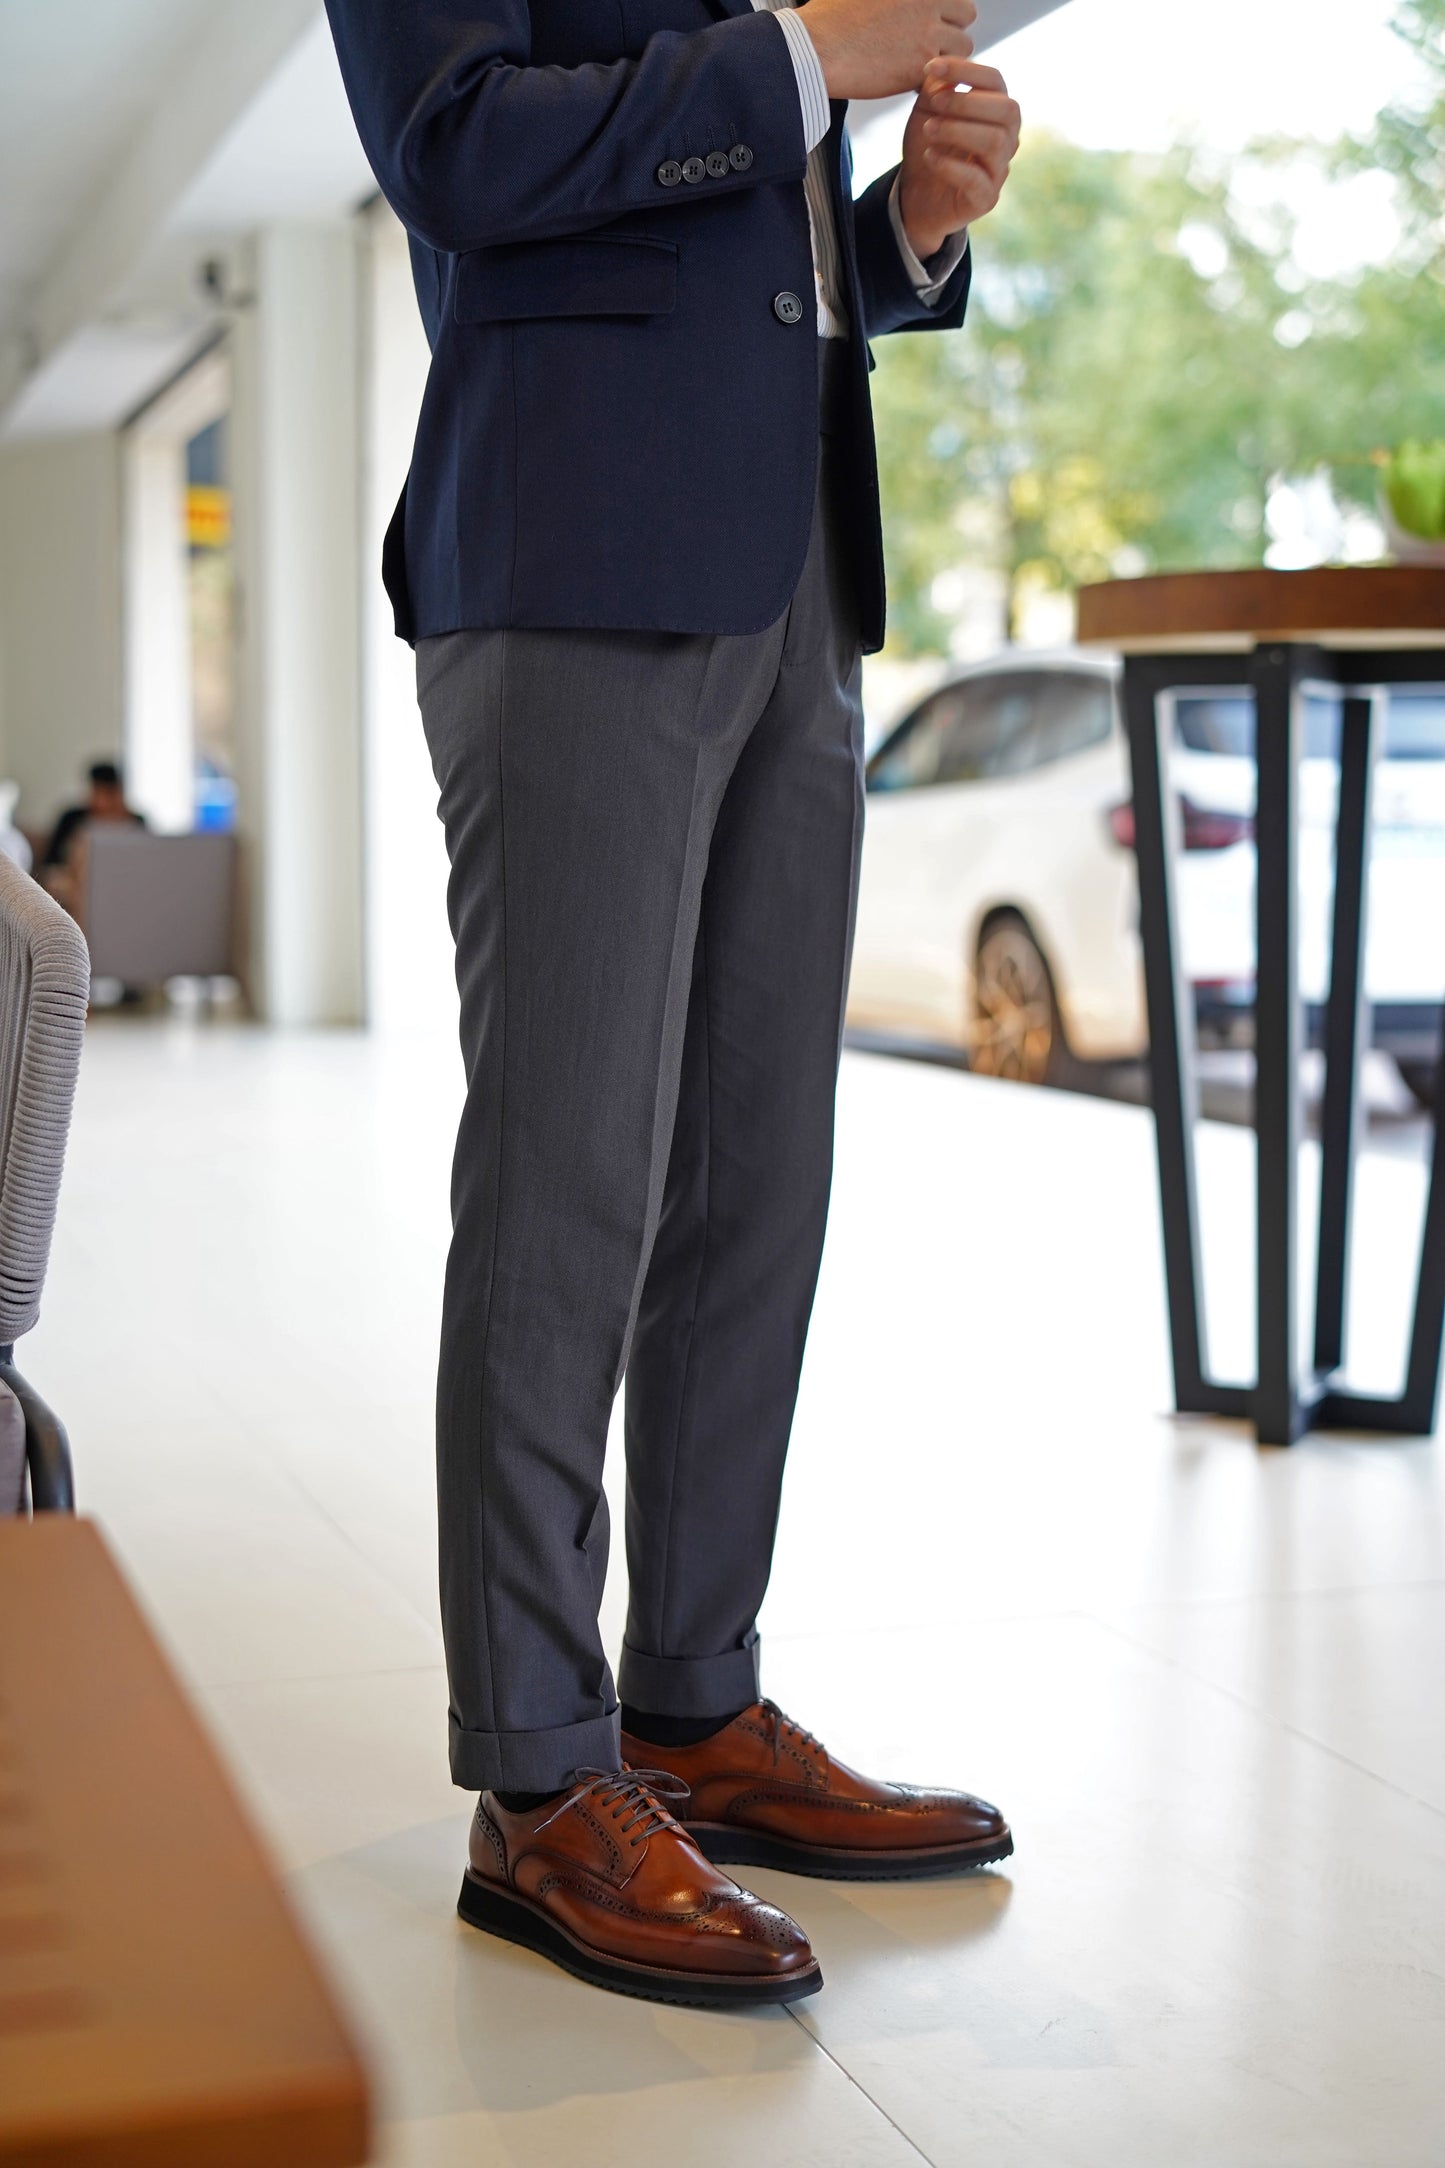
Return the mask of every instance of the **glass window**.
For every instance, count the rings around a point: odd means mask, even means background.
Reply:
[[[1040,690],[1037,677],[1011,674],[985,677],[957,690],[965,696],[957,704],[941,743],[938,782],[949,783],[989,780],[1024,772],[1034,764],[1034,740]]]
[[[1407,691],[1397,689],[1391,693],[1384,749],[1385,758],[1398,761],[1445,760],[1445,692],[1433,688]]]
[[[1181,695],[1176,702],[1176,730],[1179,743],[1187,751],[1253,760],[1255,747],[1255,714],[1252,694],[1222,693]]]
[[[1097,675],[1051,673],[1041,681],[1041,698],[1035,750],[1036,763],[1041,764],[1077,755],[1109,741],[1114,725],[1115,697],[1112,681]]]
[[[1218,694],[1186,694],[1176,700],[1176,731],[1179,744],[1187,751],[1254,760],[1257,721],[1253,693],[1223,692]],[[1331,693],[1308,693],[1304,703],[1304,754],[1307,759],[1339,760],[1341,718],[1340,695]]]
[[[1021,772],[1033,764],[1034,723],[1039,703],[1036,678],[1011,673],[968,680],[938,691],[876,755],[869,774],[870,790],[892,791],[989,779]]]
[[[868,771],[868,789],[875,791],[900,791],[928,786],[937,780],[940,738],[949,713],[943,703],[946,696],[938,696],[900,726],[874,756]]]

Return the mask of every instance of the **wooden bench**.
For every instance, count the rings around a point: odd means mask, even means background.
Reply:
[[[59,1514],[0,1523],[0,2164],[37,2168],[350,2168],[368,2157],[368,2090],[361,2062],[258,1839],[94,1526]]]

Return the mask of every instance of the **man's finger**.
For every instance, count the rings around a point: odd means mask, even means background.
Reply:
[[[1001,192],[1009,171],[1009,161],[1005,157],[984,152],[960,152],[953,147],[943,148],[934,147],[923,153],[929,175],[936,175],[940,169],[959,168],[970,165],[985,177],[996,192]]]
[[[974,161],[953,159],[928,153],[930,184],[941,183],[952,192],[960,213],[960,223],[967,223],[971,218],[984,215],[997,205],[1002,186]]]
[[[941,57],[929,63],[922,86],[923,95],[931,96],[939,92],[952,92],[962,83],[970,89],[1007,94],[1007,86],[1004,78],[998,70],[970,59],[961,62]]]
[[[973,42],[967,27],[942,22],[939,26],[939,42],[947,56],[942,63],[942,79],[952,76],[960,76],[962,71],[971,64],[969,58],[973,50]]]
[[[951,91],[945,94],[919,97],[925,115],[932,118],[966,120],[970,123],[993,126],[1017,138],[1021,115],[1014,102],[1002,95],[979,91],[963,93]]]
[[[984,163],[990,172],[1001,178],[1006,172],[1012,156],[1012,147],[1000,130],[961,121],[930,122],[925,125],[925,143],[928,148],[949,156],[972,157]]]

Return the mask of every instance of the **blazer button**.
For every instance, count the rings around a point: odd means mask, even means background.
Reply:
[[[753,161],[753,153],[748,145],[740,143],[733,146],[728,155],[731,168],[740,171],[748,170]]]
[[[663,187],[670,188],[676,185],[683,179],[683,167],[675,160],[668,160],[661,164],[656,170],[656,179]]]
[[[803,304],[797,295],[789,291],[783,291],[775,296],[772,305],[774,313],[780,322],[786,325],[797,324],[803,317]]]
[[[681,169],[683,180],[691,185],[701,181],[706,171],[706,166],[701,158],[694,156],[684,162]]]
[[[716,151],[709,154],[705,160],[707,173],[715,179],[724,177],[730,172],[730,162],[728,154]]]

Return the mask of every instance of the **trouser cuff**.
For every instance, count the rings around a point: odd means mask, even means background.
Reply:
[[[494,1790],[548,1792],[566,1787],[576,1769],[590,1767],[612,1772],[620,1768],[620,1712],[615,1708],[606,1716],[548,1730],[502,1733],[466,1730],[449,1714],[450,1767],[454,1784],[472,1791]]]
[[[759,1643],[755,1631],[744,1647],[706,1658],[666,1658],[646,1654],[624,1643],[618,1673],[618,1691],[623,1702],[651,1714],[682,1718],[728,1717],[760,1699]]]

